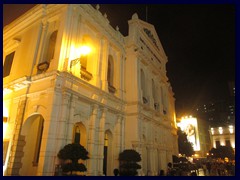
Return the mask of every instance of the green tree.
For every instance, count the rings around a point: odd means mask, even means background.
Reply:
[[[62,165],[62,170],[65,175],[73,175],[73,172],[83,172],[87,171],[87,169],[83,163],[78,163],[79,159],[84,160],[85,160],[89,159],[87,150],[81,145],[77,143],[73,143],[71,144],[65,145],[59,152],[57,156],[59,156],[57,157],[65,162]]]
[[[179,153],[184,154],[185,154],[185,156],[189,157],[193,155],[195,153],[193,147],[192,143],[191,143],[188,141],[186,133],[184,132],[179,128],[177,132],[178,136],[178,143]]]
[[[139,173],[137,173],[137,169],[139,169],[142,167],[136,163],[141,161],[141,157],[139,153],[132,149],[127,149],[120,153],[119,156],[120,166],[119,171],[119,175],[122,176],[135,176]]]

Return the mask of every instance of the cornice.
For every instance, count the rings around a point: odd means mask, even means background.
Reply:
[[[25,31],[26,29],[34,24],[39,22],[45,18],[48,18],[49,15],[53,13],[56,13],[56,11],[60,11],[64,6],[68,6],[67,5],[59,4],[38,4],[31,9],[29,10],[11,23],[7,25],[3,28],[3,41],[5,41],[12,37],[20,32]]]

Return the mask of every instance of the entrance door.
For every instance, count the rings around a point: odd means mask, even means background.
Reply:
[[[104,140],[104,151],[103,168],[103,174],[107,176],[113,176],[113,168],[114,160],[112,150],[113,152],[112,145],[112,134],[108,129],[105,133]]]

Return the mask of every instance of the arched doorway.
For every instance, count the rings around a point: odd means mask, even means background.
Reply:
[[[37,171],[41,146],[43,130],[44,126],[44,120],[42,116],[38,114],[36,115],[30,116],[24,123],[22,127],[22,131],[18,141],[22,141],[22,147],[23,155],[21,160],[22,166],[19,173],[21,175],[28,176],[32,176],[37,175]]]
[[[105,130],[104,143],[104,151],[103,168],[103,173],[104,175],[109,176],[113,175],[113,159],[114,161],[112,150],[112,134],[108,129],[106,132]]]

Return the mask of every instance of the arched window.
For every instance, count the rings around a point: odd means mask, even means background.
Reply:
[[[145,82],[145,75],[143,70],[141,68],[141,75],[140,73],[141,77],[141,86],[142,94],[143,98],[142,96],[143,100],[143,103],[146,104],[148,103],[147,97],[146,97]]]
[[[57,32],[57,30],[53,32],[50,36],[47,47],[46,52],[46,56],[44,56],[44,60],[43,58],[40,63],[39,63],[37,67],[38,71],[38,73],[41,73],[46,71],[49,67],[50,61],[53,59],[55,50],[57,35],[58,30]]]
[[[153,101],[155,110],[158,110],[159,109],[159,105],[157,97],[156,88],[153,78],[152,81],[152,95],[154,102]]]
[[[167,112],[166,103],[166,99],[164,89],[165,88],[161,87],[161,96],[163,108],[163,113],[166,114]]]
[[[115,93],[116,90],[114,86],[113,87],[114,73],[114,65],[113,58],[110,54],[108,57],[108,69],[107,74],[108,88],[110,93]]]
[[[58,31],[57,30],[53,32],[50,37],[49,40],[48,48],[47,53],[47,60],[49,63],[52,58],[53,60],[55,50],[57,35]]]

